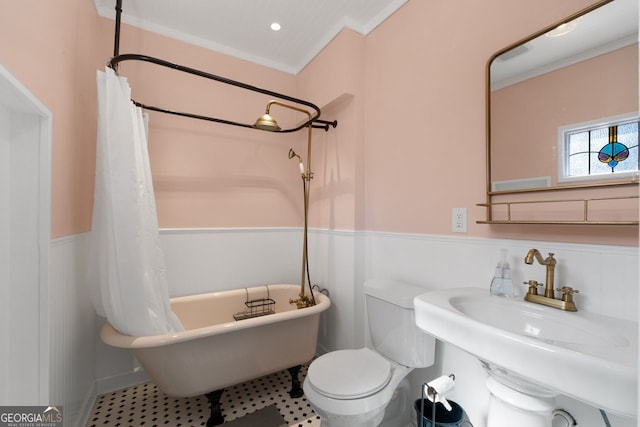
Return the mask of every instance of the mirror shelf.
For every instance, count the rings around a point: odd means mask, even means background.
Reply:
[[[489,195],[486,203],[476,204],[486,208],[486,220],[477,221],[478,224],[537,224],[592,225],[616,225],[639,226],[639,205],[638,182],[633,180],[628,182],[605,183],[598,184],[596,188],[591,187],[586,195],[584,187],[572,186],[495,192]],[[633,194],[628,194],[630,188]]]
[[[490,219],[477,221],[478,224],[520,224],[573,225],[616,225],[639,226],[639,220],[623,219],[610,220],[596,219],[590,219],[590,207],[593,202],[612,201],[621,201],[631,199],[639,200],[639,196],[629,196],[625,197],[598,198],[582,199],[543,200],[539,201],[511,202],[491,203],[480,204],[476,205],[489,208],[487,209],[505,208],[504,219]],[[581,205],[582,213],[582,219],[572,220],[551,219],[549,220],[542,219],[538,220],[534,219],[514,219],[511,212],[519,205],[531,204],[544,205],[550,205],[556,203],[575,203]]]
[[[606,221],[590,221],[586,222],[580,221],[505,221],[487,220],[485,221],[477,221],[478,224],[487,224],[491,225],[502,224],[525,225],[620,225],[637,226],[639,221],[608,222]]]

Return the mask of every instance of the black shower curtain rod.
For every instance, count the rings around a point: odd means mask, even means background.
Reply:
[[[319,107],[310,102],[272,91],[247,84],[216,75],[149,56],[137,54],[119,54],[120,27],[122,10],[122,0],[116,0],[116,13],[115,26],[114,55],[107,65],[116,72],[119,63],[130,60],[144,61],[190,74],[227,84],[248,90],[309,107],[314,111],[310,119],[295,127],[287,129],[281,129],[273,132],[286,133],[295,132],[311,125],[314,128],[320,128],[328,131],[331,125],[334,129],[337,125],[337,121],[330,121],[320,120],[321,111]],[[174,115],[253,129],[257,129],[254,125],[196,114],[174,111],[144,104],[132,99],[135,105],[145,109]]]

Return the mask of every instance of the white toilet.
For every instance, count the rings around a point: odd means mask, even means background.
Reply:
[[[342,350],[327,353],[314,360],[309,367],[303,387],[307,399],[315,411],[321,418],[321,427],[374,427],[380,425],[385,417],[385,410],[399,387],[407,394],[408,387],[403,379],[415,368],[427,367],[433,365],[435,354],[435,339],[421,331],[415,324],[413,298],[427,291],[423,288],[387,280],[366,281],[364,288],[369,328],[374,349]],[[384,426],[405,426],[407,422],[390,420],[386,417]],[[409,409],[400,408],[406,414]],[[410,406],[401,401],[401,406]],[[401,400],[408,400],[406,395]]]

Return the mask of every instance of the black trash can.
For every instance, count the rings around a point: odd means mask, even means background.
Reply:
[[[434,403],[427,399],[419,399],[414,402],[414,407],[416,411],[417,421],[417,427],[460,427],[465,421],[465,413],[461,406],[455,402],[450,400],[448,401],[452,408],[451,412],[447,410],[442,403],[436,403],[435,406],[436,410],[435,415],[435,426],[433,423],[433,407]]]

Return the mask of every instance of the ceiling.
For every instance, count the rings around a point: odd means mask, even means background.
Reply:
[[[344,27],[366,35],[409,0],[179,0],[122,0],[122,22],[192,44],[292,74],[296,74],[322,50]],[[115,0],[93,0],[100,16],[115,19]],[[272,31],[270,25],[277,21],[282,27],[280,31]],[[120,52],[143,54],[145,52]]]

